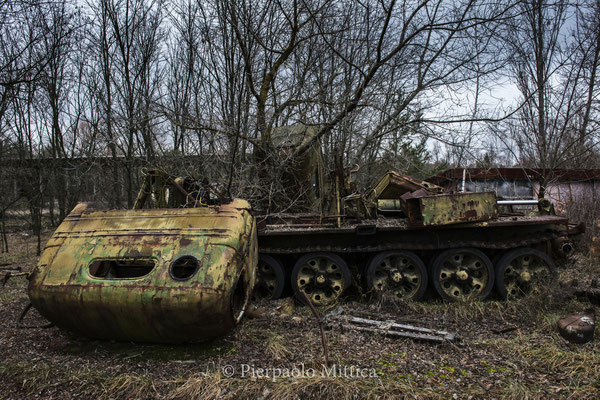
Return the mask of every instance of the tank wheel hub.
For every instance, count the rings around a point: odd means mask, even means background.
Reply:
[[[402,273],[396,270],[393,270],[391,276],[393,281],[397,283],[398,283],[402,281],[403,277]]]
[[[318,274],[316,278],[317,283],[321,285],[325,283],[326,282],[326,278],[325,275],[321,274]]]
[[[277,277],[271,266],[265,263],[259,263],[258,285],[263,286],[270,292],[274,291],[277,284]]]
[[[456,274],[459,279],[463,281],[467,280],[469,277],[469,276],[468,272],[464,270],[461,270],[456,273]]]
[[[528,282],[530,281],[532,277],[530,272],[526,271],[524,271],[520,273],[520,279],[524,282]]]
[[[511,250],[500,260],[497,266],[497,275],[498,290],[503,298],[514,298],[544,290],[555,277],[555,271],[553,262],[546,254],[534,249],[528,248]]]
[[[280,297],[283,291],[285,284],[285,275],[283,267],[279,261],[271,256],[267,255],[261,254],[257,264],[257,275],[253,293],[254,300],[263,298],[276,299]]]

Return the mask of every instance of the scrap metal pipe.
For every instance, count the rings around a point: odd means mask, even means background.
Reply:
[[[498,200],[497,203],[499,205],[538,205],[539,201],[540,200],[530,199],[519,199],[515,200]]]

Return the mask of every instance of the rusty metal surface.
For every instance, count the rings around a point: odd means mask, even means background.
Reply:
[[[87,211],[85,204],[79,204],[63,222],[49,240],[37,266],[30,277],[28,292],[31,302],[40,313],[58,326],[92,337],[134,341],[159,342],[193,342],[207,340],[223,334],[233,326],[237,317],[232,310],[234,290],[240,282],[242,302],[246,302],[254,284],[257,255],[257,244],[255,220],[246,201],[236,199],[228,205],[186,209]],[[185,256],[197,258],[197,267],[188,279],[174,280],[173,262]],[[119,266],[122,277],[108,273],[104,276],[89,267],[101,262]],[[130,273],[142,265],[152,269],[140,276]]]
[[[377,210],[381,212],[382,211],[403,211],[405,206],[404,205],[403,201],[400,199],[378,199],[377,202]]]
[[[316,221],[302,224],[292,221],[285,223],[285,218],[282,214],[276,224],[268,224],[264,223],[258,226],[260,236],[283,235],[310,234],[316,233],[325,234],[355,232],[358,227],[366,225],[375,225],[378,231],[401,231],[431,229],[423,226],[409,226],[407,218],[397,218],[381,219],[363,220],[359,223],[355,222],[345,223],[339,229],[332,224],[320,224]],[[560,230],[565,230],[568,218],[559,216],[541,216],[537,217],[525,216],[503,216],[492,220],[480,222],[465,223],[459,226],[461,229],[502,227],[513,226],[548,225],[555,225],[560,226]],[[457,229],[456,225],[449,226],[436,226],[435,229]]]
[[[432,196],[423,196],[406,198],[409,224],[416,226],[434,226],[469,222],[486,221],[498,217],[498,209],[496,203],[496,198],[494,192],[485,192],[483,193],[470,193],[448,194]]]
[[[491,249],[507,249],[547,242],[565,235],[568,220],[564,217],[552,216],[529,217],[525,216],[508,216],[488,221],[430,227],[410,227],[405,218],[395,218],[371,220],[365,220],[360,223],[346,224],[339,228],[327,227],[317,224],[312,226],[282,225],[267,225],[258,229],[260,253],[285,254],[298,254],[324,251],[340,253],[369,253],[392,250],[439,250],[457,247],[471,247]],[[361,227],[369,227],[369,236],[362,232]]]
[[[571,342],[580,344],[589,342],[593,339],[595,327],[595,314],[592,309],[591,312],[583,314],[572,314],[559,319],[557,323],[557,327],[559,332],[562,337]]]
[[[386,213],[393,212],[404,215],[405,207],[405,203],[402,199],[403,195],[417,192],[424,195],[430,195],[442,193],[443,189],[431,183],[419,180],[407,175],[403,175],[393,171],[388,171],[364,194],[355,193],[341,199],[344,205],[344,213],[351,217],[361,218],[375,218],[378,213]]]
[[[373,200],[378,199],[398,199],[404,194],[408,192],[412,192],[423,189],[430,193],[442,193],[443,189],[440,187],[431,183],[419,180],[407,175],[403,175],[392,171],[388,171],[383,176],[372,188],[372,196]]]

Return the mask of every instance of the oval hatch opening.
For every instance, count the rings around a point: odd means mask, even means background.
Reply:
[[[89,267],[89,274],[95,278],[106,279],[122,279],[139,278],[147,275],[152,271],[155,266],[155,261],[152,259],[102,259],[100,260],[94,260]]]
[[[193,276],[199,267],[199,262],[195,257],[191,256],[182,256],[173,262],[170,269],[170,273],[174,280],[184,280],[188,279]]]

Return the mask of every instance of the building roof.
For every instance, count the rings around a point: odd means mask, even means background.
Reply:
[[[429,182],[442,186],[452,182],[462,180],[464,169],[467,180],[538,180],[542,176],[546,176],[551,180],[556,182],[573,181],[585,181],[600,180],[600,169],[548,169],[515,167],[508,168],[455,168],[449,169],[435,176],[425,179]]]

